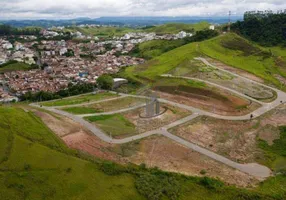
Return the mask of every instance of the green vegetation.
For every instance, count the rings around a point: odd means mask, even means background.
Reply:
[[[24,101],[34,101],[32,102],[39,101],[47,101],[55,99],[59,99],[64,97],[68,97],[72,96],[86,93],[94,91],[95,85],[91,83],[79,83],[74,85],[70,83],[67,88],[54,93],[42,91],[34,93],[33,93],[30,91],[21,96],[21,100]]]
[[[201,22],[199,23],[191,24],[177,23],[173,23],[165,24],[157,26],[149,27],[145,28],[144,31],[150,32],[154,32],[158,34],[175,34],[179,32],[179,31],[183,31],[191,33],[194,33],[192,32],[203,30],[208,28],[210,24],[207,22]]]
[[[100,200],[111,199],[109,200],[144,199],[152,200],[163,199],[198,200],[202,199],[206,200],[217,199],[221,200],[236,199],[248,200],[252,199],[265,200],[283,200],[286,196],[285,188],[286,177],[281,175],[271,178],[264,182],[257,188],[251,190],[241,189],[225,185],[221,182],[212,178],[187,177],[179,174],[163,172],[155,168],[151,169],[146,169],[144,164],[137,166],[130,165],[126,166],[122,166],[109,162],[100,161],[69,149],[37,118],[33,114],[18,108],[8,107],[0,107],[0,125],[1,151],[0,155],[3,159],[3,148],[9,149],[6,155],[6,159],[0,163],[0,199],[6,200],[37,199],[57,200],[74,199],[95,199]],[[7,140],[1,140],[7,136],[11,138]]]
[[[209,39],[218,35],[218,32],[211,30],[204,30],[202,31],[197,31],[195,35],[191,37],[187,37],[183,39],[175,40],[154,40],[142,43],[136,46],[130,53],[132,56],[141,57],[147,59],[151,59],[161,55],[162,54],[171,50],[189,43],[201,41],[208,39]]]
[[[0,23],[0,36],[6,35],[4,36],[19,35],[40,35],[41,28],[37,27],[31,27],[19,28],[15,28],[8,25],[1,25]]]
[[[114,84],[113,78],[109,75],[104,75],[100,76],[97,80],[97,84],[100,89],[111,90],[113,88]]]
[[[66,108],[62,109],[64,110],[71,113],[76,114],[85,114],[94,113],[107,112],[114,111],[118,110],[135,106],[145,102],[145,99],[138,98],[132,97],[123,97],[125,98],[121,98],[103,102],[96,103],[85,106],[74,107]]]
[[[203,42],[199,44],[199,51],[211,57],[219,60],[231,66],[239,68],[251,73],[263,79],[267,82],[275,85],[279,88],[281,86],[280,82],[275,78],[275,75],[279,75],[286,78],[286,73],[277,65],[275,61],[278,58],[274,56],[273,57],[270,51],[253,44],[246,40],[234,34],[226,34]]]
[[[261,139],[258,140],[258,147],[262,149],[263,150],[265,154],[265,158],[263,158],[262,162],[265,162],[268,166],[272,168],[277,172],[284,171],[286,172],[286,148],[285,150],[286,142],[286,126],[282,126],[281,128],[280,126],[280,138],[276,140],[274,140],[272,145],[268,145],[267,142]]]
[[[105,99],[108,99],[113,97],[117,97],[117,95],[115,94],[110,93],[106,92],[102,92],[104,93],[90,94],[84,95],[72,97],[64,99],[57,100],[48,102],[44,102],[40,104],[42,105],[45,106],[61,106],[70,105],[79,104],[92,101],[97,101]]]
[[[39,68],[38,67],[37,65],[32,65],[32,66],[28,64],[20,62],[14,61],[10,61],[4,64],[0,65],[0,73],[2,73],[14,71],[23,71],[30,70],[35,68]]]
[[[76,114],[85,114],[98,113],[103,111],[95,109],[94,108],[86,107],[82,106],[84,107],[72,107],[61,109],[63,110],[70,113],[78,115]]]
[[[275,85],[277,87],[283,89],[283,87],[276,77],[277,75],[286,78],[286,73],[284,65],[286,66],[285,58],[283,56],[284,49],[280,49],[276,48],[275,51],[279,57],[273,54],[266,49],[251,43],[235,34],[232,33],[219,36],[205,41],[192,43],[180,47],[163,54],[153,59],[142,65],[134,67],[130,67],[125,70],[125,76],[133,80],[144,83],[148,83],[153,82],[158,79],[158,76],[169,72],[174,69],[179,67],[183,64],[189,62],[198,56],[206,55],[236,68],[242,69],[263,79],[269,84]],[[283,60],[278,64],[277,60],[279,58]]]
[[[244,16],[244,21],[239,21],[235,23],[233,23],[231,29],[237,32],[238,32],[245,37],[250,39],[253,41],[260,43],[262,45],[270,46],[277,45],[286,45],[286,15],[285,13],[277,14],[247,14],[247,12]]]
[[[145,42],[140,44],[133,49],[131,53],[134,56],[143,58],[147,59],[151,59],[164,53],[171,50],[181,46],[184,45],[184,41],[182,40],[150,40],[152,41]]]
[[[122,36],[127,33],[129,32],[133,32],[137,31],[134,29],[123,27],[70,27],[65,29],[66,32],[73,32],[78,31],[85,35],[90,35],[100,37],[104,37],[102,38],[108,37],[108,38],[116,36]]]
[[[135,125],[123,116],[124,115],[118,114],[114,114],[112,115],[108,115],[94,116],[84,118],[91,122],[93,122],[107,134],[111,134],[113,137],[127,135],[132,135],[135,133],[136,133]]]

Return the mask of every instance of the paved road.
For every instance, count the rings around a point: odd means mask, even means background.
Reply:
[[[78,116],[56,109],[64,107],[48,107],[42,106],[42,108],[70,118],[79,123],[88,129],[98,137],[104,141],[115,144],[121,144],[144,138],[156,134],[163,135],[191,149],[209,157],[224,164],[256,177],[265,178],[271,175],[271,170],[264,166],[254,163],[247,164],[243,164],[237,163],[222,156],[185,140],[168,132],[168,129],[179,125],[187,122],[201,115],[203,115],[226,120],[250,120],[250,114],[242,116],[224,116],[212,113],[189,106],[164,99],[159,99],[160,102],[165,103],[185,109],[191,111],[192,115],[181,119],[174,122],[158,129],[154,130],[141,134],[122,139],[114,139],[108,136],[94,125],[84,120],[82,117],[88,116],[119,113],[138,108],[144,105],[140,105],[116,111],[109,112],[105,113],[95,114],[82,115]],[[274,108],[280,105],[281,103],[286,101],[286,94],[278,89],[267,86],[231,72],[219,68],[209,63],[206,59],[202,58],[195,58],[202,61],[207,65],[211,66],[220,70],[241,78],[247,81],[254,83],[272,90],[276,91],[277,97],[274,101],[269,103],[261,102],[255,99],[249,97],[236,91],[211,82],[203,80],[196,79],[229,91],[253,101],[258,103],[262,106],[256,110],[252,113],[254,118],[258,117],[269,111]],[[128,97],[147,98],[146,96],[124,94],[120,93],[121,96],[113,99],[109,99],[101,101],[100,102],[108,101],[120,98]],[[88,102],[90,103],[79,104],[82,105],[87,105],[92,104],[98,102]],[[31,104],[31,106],[40,107],[40,105],[36,104]],[[188,77],[181,77],[179,78],[191,79],[195,79]],[[77,105],[73,105],[68,107],[79,106]],[[164,76],[170,76],[169,74]]]

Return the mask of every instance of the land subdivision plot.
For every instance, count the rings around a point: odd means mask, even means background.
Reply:
[[[108,101],[101,102],[97,103],[78,106],[66,107],[61,109],[63,110],[70,113],[75,114],[82,114],[99,113],[115,111],[123,109],[130,108],[142,105],[144,105],[144,104],[146,100],[142,98],[128,97],[123,97],[125,98],[120,98]]]
[[[157,167],[163,170],[168,171],[194,176],[207,176],[221,179],[227,183],[245,187],[253,186],[259,182],[256,178],[227,166],[197,152],[187,148],[163,136],[156,135],[137,141],[132,142],[127,145],[123,146],[122,145],[114,147],[114,151],[119,152],[125,151],[125,159],[132,163],[138,164],[145,163],[149,167]]]
[[[276,97],[276,93],[270,89],[257,84],[253,82],[248,81],[237,76],[235,76],[227,72],[211,66],[206,65],[202,61],[198,60],[190,60],[188,61],[169,72],[171,75],[178,76],[186,77],[195,78],[211,82],[222,86],[239,92],[252,98],[262,101],[268,102],[273,101]],[[208,59],[213,63],[217,65],[221,66],[219,62],[212,59]],[[230,70],[231,67],[227,67],[226,71],[227,70],[236,72],[238,70]],[[248,78],[250,76],[248,73],[244,73]]]
[[[214,113],[229,116],[227,115],[235,116],[244,115],[249,113],[255,110],[260,107],[260,104],[251,100],[239,96],[229,91],[218,88],[204,83],[200,81],[187,80],[178,78],[163,78],[154,84],[153,89],[160,98],[165,99],[179,103],[194,107]]]
[[[44,106],[51,107],[62,106],[66,106],[78,104],[86,103],[94,101],[99,101],[114,98],[118,97],[118,95],[113,93],[107,92],[100,92],[95,94],[93,93],[85,94],[71,97],[49,101],[41,103],[40,104]]]
[[[282,105],[255,119],[246,121],[233,121],[217,119],[211,117],[201,116],[184,124],[169,129],[170,132],[186,140],[224,156],[236,162],[243,163],[251,163],[258,162],[271,168],[275,171],[280,171],[284,162],[284,169],[285,167],[286,159],[282,157],[271,155],[260,147],[261,143],[267,142],[267,146],[272,146],[275,140],[280,138],[280,132],[278,127],[286,124],[286,105]]]
[[[163,104],[161,107],[161,111],[166,111],[158,116],[150,118],[143,118],[141,115],[145,112],[145,108],[137,108],[137,109],[121,113],[106,115],[102,115],[90,116],[84,118],[102,130],[106,134],[115,138],[124,138],[160,128],[171,123],[192,114],[191,112],[186,110],[169,105]]]
[[[82,126],[63,116],[57,117],[41,110],[37,110],[36,113],[51,130],[56,134],[71,148],[76,149],[94,156],[98,158],[111,160],[123,164],[131,163],[138,164],[145,163],[149,167],[158,167],[163,170],[196,176],[208,176],[221,179],[227,183],[245,187],[257,184],[258,180],[244,173],[224,165],[179,144],[163,136],[153,136],[121,145],[110,144],[103,141],[91,133]],[[206,174],[201,174],[203,170]]]

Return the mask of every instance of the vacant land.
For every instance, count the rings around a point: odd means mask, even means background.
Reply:
[[[96,193],[98,199],[144,199],[144,197],[138,194],[140,188],[136,189],[135,184],[138,180],[140,172],[136,175],[128,173],[109,175],[103,173],[101,165],[80,159],[68,154],[69,150],[64,154],[48,147],[39,142],[24,139],[15,132],[16,139],[15,139],[12,152],[10,161],[0,167],[2,169],[0,181],[1,186],[0,193],[1,199],[22,199],[23,195],[31,199],[38,199],[44,196],[48,199],[68,199],[72,198],[83,199],[93,199]],[[135,163],[142,163],[146,157],[146,164],[151,163],[153,167],[158,164],[160,168],[172,171],[182,171],[187,174],[204,174],[215,177],[218,176],[225,180],[229,180],[233,183],[244,186],[256,182],[247,178],[242,173],[228,168],[224,168],[221,164],[216,165],[213,161],[194,152],[165,138],[155,139],[152,136],[147,142],[141,143],[145,145],[132,144],[122,147],[113,149],[121,155],[126,155],[123,159],[126,163],[130,157]],[[180,189],[180,199],[196,200],[199,199],[225,199],[246,197],[251,199],[258,197],[262,199],[284,199],[286,194],[283,188],[285,185],[285,178],[281,175],[261,183],[259,187],[251,190],[240,189],[219,184],[212,179],[198,178],[193,177],[180,179],[179,176],[172,180],[172,184],[175,181]],[[69,145],[80,149],[85,145],[85,151],[97,156],[118,159],[112,148],[95,137],[83,132],[76,132],[62,137]],[[64,118],[58,118],[51,116],[56,121],[50,121],[49,125],[57,122],[60,127]],[[159,176],[157,170],[153,174],[147,170],[141,171],[150,176]],[[10,115],[4,117],[9,119],[21,110],[17,109]],[[161,194],[157,187],[154,187],[153,194]],[[153,179],[146,179],[146,183],[151,186]],[[21,129],[22,124],[17,123],[13,126]],[[5,127],[1,119],[0,127]],[[2,112],[8,114],[7,109]],[[162,198],[168,199],[164,194]],[[26,120],[31,119],[26,115]],[[137,154],[139,157],[132,157]],[[45,112],[45,116],[50,114]],[[39,133],[43,133],[42,128]],[[156,163],[157,159],[161,163]],[[73,123],[72,127],[76,127]],[[138,154],[136,153],[139,148]]]
[[[30,70],[33,68],[29,65],[24,63],[14,63],[12,64],[6,65],[2,67],[0,65],[0,73],[2,73],[14,71],[21,71]]]
[[[118,114],[114,114],[112,115],[108,115],[94,116],[84,118],[86,119],[91,122],[92,122],[101,129],[107,134],[113,136],[111,137],[124,136],[128,135],[128,136],[136,134],[137,132],[135,128],[135,125],[123,116],[124,115]]]
[[[153,85],[153,88],[161,98],[165,98],[166,99],[202,109],[219,114],[226,115],[241,115],[246,114],[258,108],[260,106],[256,103],[248,100],[237,96],[227,91],[219,89],[215,87],[205,84],[204,82],[189,80],[173,78],[162,78]]]
[[[132,97],[126,97],[118,99],[117,99],[104,102],[87,105],[86,106],[76,107],[65,108],[62,110],[75,114],[84,114],[97,113],[114,111],[123,109],[128,108],[129,108],[143,104],[145,101],[145,99],[138,98]]]
[[[87,120],[93,123],[105,132],[106,134],[116,138],[120,138],[142,133],[156,129],[173,122],[179,119],[187,116],[191,114],[191,112],[168,105],[163,104],[165,105],[161,105],[161,111],[167,109],[166,112],[159,116],[152,118],[148,119],[139,117],[142,114],[144,114],[146,108],[140,108],[122,113],[121,114],[105,115],[86,117]]]
[[[286,123],[285,112],[286,114],[286,106],[281,106],[272,111],[256,119],[249,121],[227,121],[203,116],[185,124],[175,127],[170,130],[173,133],[185,139],[231,159],[238,162],[245,163],[258,162],[271,168],[276,172],[286,169],[286,155],[282,147],[285,142],[285,128],[283,127]]]
[[[198,60],[188,60],[169,72],[171,74],[175,76],[180,76],[196,78],[209,81],[217,84],[237,91],[248,96],[258,100],[267,101],[271,101],[276,97],[275,92],[267,88],[246,80],[242,79],[243,78],[233,76],[233,75],[215,68],[206,65]],[[207,59],[216,66],[225,65],[221,63],[212,59]]]
[[[118,95],[106,92],[101,93],[84,95],[77,96],[68,98],[51,101],[47,102],[41,103],[41,105],[46,106],[62,106],[78,104],[94,101],[96,101],[113,98],[118,96]]]
[[[134,67],[127,68],[125,71],[125,75],[136,81],[143,82],[154,82],[161,75],[167,73],[192,59],[196,57],[205,55],[220,61],[228,65],[245,71],[263,80],[268,84],[273,85],[279,88],[283,89],[283,85],[281,85],[280,79],[281,79],[286,78],[285,68],[283,63],[285,59],[281,56],[281,51],[283,54],[284,49],[275,50],[280,54],[275,55],[271,54],[268,49],[266,49],[251,43],[235,34],[232,33],[219,36],[206,41],[191,43],[167,52],[145,63],[145,64]],[[277,62],[277,58],[278,60],[280,55],[282,62]]]
[[[138,46],[138,50],[137,48],[135,52],[133,49],[134,55],[134,56],[143,58],[147,59],[151,59],[161,55],[162,54],[166,52],[181,46],[184,45],[184,41],[182,40],[152,40],[139,44]]]

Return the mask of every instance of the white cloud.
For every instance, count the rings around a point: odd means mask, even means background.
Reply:
[[[91,17],[91,18],[103,16],[195,16],[218,15],[226,15],[229,10],[238,15],[242,15],[246,10],[262,10],[271,9],[273,10],[286,9],[286,4],[285,0],[215,0],[135,0],[45,0],[0,0],[0,17],[9,19],[46,18],[63,18],[86,17]]]

